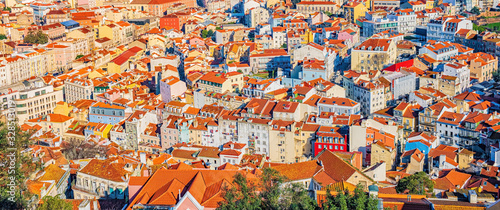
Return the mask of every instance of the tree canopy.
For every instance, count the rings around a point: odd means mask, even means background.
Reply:
[[[58,196],[46,196],[42,198],[43,203],[36,209],[41,210],[51,210],[55,209],[66,210],[71,210],[74,208],[73,207],[72,203],[69,202],[59,198]]]
[[[48,35],[43,33],[41,30],[37,30],[39,31],[31,31],[27,33],[29,34],[24,37],[24,41],[25,43],[38,44],[44,44],[48,43]]]
[[[271,210],[286,209],[318,209],[316,202],[313,199],[309,197],[308,192],[303,185],[297,183],[291,184],[284,184],[288,180],[276,170],[271,168],[265,168],[258,180],[248,180],[245,176],[240,173],[236,174],[235,178],[233,181],[233,187],[224,189],[224,196],[225,200],[220,203],[218,209],[224,210],[235,209],[245,209],[249,210],[258,209],[267,209]],[[257,193],[257,189],[261,189],[260,193]]]
[[[34,162],[30,156],[20,152],[28,148],[32,143],[30,140],[30,133],[21,131],[20,127],[0,123],[0,204],[1,208],[10,209],[26,209],[29,201],[33,195],[27,190],[26,181],[31,173],[33,173],[40,168],[40,162]],[[14,140],[9,138],[14,136]],[[11,186],[15,186],[12,191]],[[11,148],[15,148],[15,150],[9,149]]]
[[[327,189],[327,198],[323,202],[322,207],[318,206],[317,202],[309,196],[309,192],[301,183],[289,183],[287,178],[274,169],[270,168],[265,168],[259,178],[255,180],[249,180],[239,172],[233,181],[233,187],[226,187],[224,190],[224,196],[225,200],[220,203],[218,209],[224,210],[235,209],[241,209],[252,210],[257,209],[276,210],[280,209],[303,210],[335,209],[344,210],[354,209],[359,210],[377,210],[378,200],[370,197],[366,194],[360,184],[353,193],[345,192],[339,190],[336,196],[332,195]],[[260,192],[255,192],[260,189]]]
[[[477,7],[473,7],[475,8],[472,8],[470,12],[476,15],[480,15],[481,12],[479,8]]]
[[[403,178],[398,181],[396,188],[397,193],[401,193],[407,190],[409,190],[410,195],[411,194],[418,194],[423,195],[427,192],[432,192],[434,187],[434,183],[428,176],[425,172],[420,171],[412,175]]]
[[[337,190],[336,196],[332,194],[328,188],[326,195],[327,195],[326,199],[322,205],[323,209],[331,209],[348,210],[352,209],[361,210],[374,210],[378,209],[378,200],[374,198],[369,196],[363,191],[363,187],[361,185],[357,185],[353,193],[346,191]]]

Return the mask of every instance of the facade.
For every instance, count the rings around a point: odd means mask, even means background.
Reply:
[[[397,50],[396,45],[391,39],[368,39],[358,46],[352,50],[351,61],[351,69],[358,71],[381,70],[386,67],[390,65],[395,63],[396,59]]]
[[[66,80],[65,87],[65,101],[69,103],[72,103],[79,100],[84,99],[92,99],[93,97],[93,92],[94,88],[92,80],[85,80],[74,78],[67,81]]]
[[[52,110],[56,107],[56,103],[63,100],[63,90],[54,90],[53,86],[46,86],[39,84],[34,84],[34,86],[29,89],[19,91],[19,98],[15,99],[17,116],[18,120],[21,124],[26,121],[38,118],[52,113]]]
[[[120,106],[107,104],[102,102],[97,102],[90,107],[89,114],[89,122],[111,124],[113,125],[118,123],[125,118],[125,108]]]
[[[83,168],[77,173],[76,180],[76,184],[72,188],[74,192],[74,197],[77,199],[125,199],[128,195],[127,185],[129,176],[134,169],[134,166],[130,164],[126,164],[112,163],[111,159],[103,160],[93,159]],[[116,167],[117,173],[107,173],[106,171],[101,169],[106,167],[109,171],[109,167]]]
[[[455,34],[462,29],[472,29],[472,23],[470,20],[466,20],[465,17],[458,15],[454,16],[445,16],[434,19],[429,21],[427,25],[427,40],[448,41],[452,42],[455,38]]]

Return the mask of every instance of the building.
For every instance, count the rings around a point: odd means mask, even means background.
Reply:
[[[385,86],[377,81],[372,81],[364,75],[361,75],[353,71],[349,71],[344,74],[343,84],[346,89],[346,97],[360,103],[361,104],[360,111],[361,115],[368,116],[373,113],[380,110],[384,109],[386,106]]]
[[[176,97],[183,96],[186,91],[187,91],[187,87],[185,82],[181,81],[176,77],[172,76],[160,80],[160,93],[162,97],[162,101],[166,103],[170,102],[170,101]]]
[[[343,6],[344,10],[344,16],[349,22],[354,23],[360,18],[365,16],[365,14],[368,10],[366,6],[362,3],[356,2],[351,2]]]
[[[479,53],[465,54],[459,55],[451,58],[462,64],[467,64],[470,71],[470,77],[478,80],[478,82],[488,81],[492,79],[492,74],[498,71],[498,58],[492,55],[480,52]]]
[[[19,97],[14,100],[16,107],[16,115],[18,119],[18,123],[21,125],[26,121],[39,118],[46,115],[51,114],[56,105],[57,102],[63,101],[63,90],[54,90],[54,87],[50,85],[43,85],[41,81],[32,83],[32,86],[28,86],[26,89],[19,91]]]
[[[296,4],[297,8],[297,11],[303,14],[312,14],[318,12],[326,11],[335,14],[339,13],[340,7],[336,2],[328,1],[302,1]]]
[[[197,82],[198,88],[204,90],[218,93],[222,93],[233,92],[237,90],[241,91],[243,88],[243,74],[238,72],[221,73],[213,72],[209,72],[202,76]]]
[[[470,85],[470,71],[467,65],[462,64],[454,62],[450,63],[444,64],[444,68],[443,75],[447,76],[454,77],[457,79],[458,83],[454,84],[459,87],[458,88],[459,92],[455,93],[458,94],[465,91]]]
[[[351,69],[358,71],[365,72],[372,70],[381,70],[390,65],[394,64],[396,60],[397,51],[396,44],[390,39],[368,39],[358,46],[352,50],[351,63]]]
[[[136,164],[129,164],[114,162],[117,158],[112,158],[104,160],[93,159],[79,171],[76,173],[76,184],[72,188],[75,199],[125,199],[128,195],[128,183],[130,174],[135,170],[139,168],[140,165]]]
[[[269,18],[269,11],[266,9],[261,7],[257,7],[249,10],[249,14],[250,15],[246,16],[246,22],[248,27],[254,28],[258,25],[262,23],[267,23]]]
[[[125,108],[121,106],[115,105],[111,105],[106,103],[100,102],[98,102],[94,104],[89,108],[89,117],[88,121],[91,122],[100,123],[111,124],[113,125],[118,123],[121,121],[125,118]]]
[[[471,30],[473,26],[472,22],[464,17],[459,15],[453,16],[443,16],[429,21],[427,25],[427,40],[446,41],[454,42],[455,38],[455,34],[462,29],[467,29]]]
[[[274,71],[281,70],[285,72],[291,68],[290,59],[290,55],[283,49],[264,49],[262,53],[254,54],[250,55],[250,66],[252,69],[252,71],[259,71],[263,70]]]
[[[65,82],[65,102],[70,103],[83,99],[92,99],[93,97],[93,92],[94,88],[93,81],[88,79],[84,79],[72,78],[74,79],[70,79]]]

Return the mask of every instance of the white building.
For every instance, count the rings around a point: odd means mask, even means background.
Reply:
[[[16,104],[16,111],[19,124],[22,124],[26,121],[32,119],[52,113],[55,107],[57,102],[63,101],[63,90],[54,90],[53,86],[49,85],[50,86],[44,85],[42,81],[34,81],[24,90],[19,91],[19,97],[14,100]]]
[[[247,143],[251,149],[253,147],[255,154],[261,154],[269,156],[269,124],[272,120],[268,120],[256,118],[239,118],[238,121],[238,143]]]
[[[318,108],[320,113],[325,112],[333,112],[339,115],[345,114],[346,115],[356,114],[360,114],[360,104],[350,99],[346,98],[338,98],[335,97],[331,98],[321,98],[317,103]]]
[[[456,62],[452,62],[452,63],[445,64],[444,67],[443,75],[450,76],[458,78],[459,84],[459,90],[462,92],[466,90],[470,85],[470,70],[467,65],[464,65]]]
[[[84,79],[72,78],[73,79],[68,79],[65,83],[65,102],[70,103],[83,99],[92,99],[93,92],[94,88],[92,80],[88,79]]]
[[[427,40],[450,41],[454,41],[454,37],[456,33],[461,29],[473,29],[473,23],[465,17],[460,15],[456,15],[454,16],[445,16],[434,19],[430,21],[427,25]]]

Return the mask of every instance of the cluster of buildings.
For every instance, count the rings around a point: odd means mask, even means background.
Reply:
[[[13,100],[20,129],[31,132],[34,145],[24,152],[41,162],[42,168],[30,177],[26,183],[31,193],[36,194],[30,205],[36,206],[44,196],[57,196],[72,202],[75,208],[96,209],[104,208],[135,209],[151,208],[192,209],[216,208],[223,197],[224,186],[232,185],[235,173],[244,173],[248,179],[259,179],[263,168],[272,167],[287,177],[289,182],[302,183],[314,200],[321,204],[328,190],[338,188],[351,191],[360,184],[367,193],[378,198],[380,207],[492,209],[499,206],[500,124],[500,100],[499,77],[500,35],[493,30],[479,31],[473,26],[482,17],[496,13],[499,6],[489,1],[453,1],[333,0],[329,1],[231,0],[180,1],[176,0],[122,0],[22,1],[6,0],[3,4],[0,45],[0,119],[5,121],[9,102]],[[395,192],[399,179],[424,171],[434,183],[434,189],[427,196]],[[39,31],[48,42],[28,43],[26,37]],[[74,158],[64,149],[76,144],[81,158]],[[471,12],[474,8],[482,12],[479,16]]]

